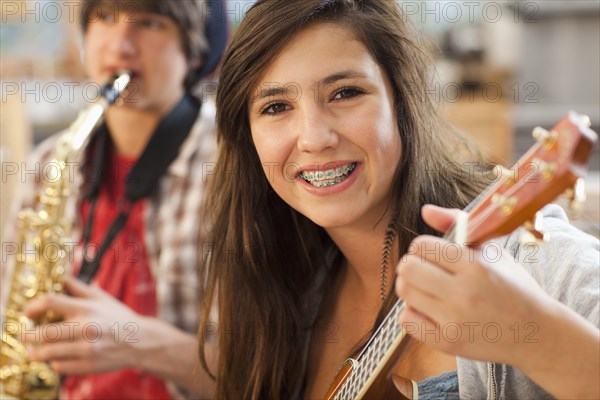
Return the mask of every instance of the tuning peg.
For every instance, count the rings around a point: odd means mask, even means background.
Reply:
[[[539,170],[542,177],[545,181],[550,181],[553,177],[556,172],[557,168],[557,167],[556,163],[552,163],[546,162],[542,160],[536,159],[536,160],[538,164]]]
[[[535,215],[534,219],[529,221],[525,222],[524,227],[526,230],[521,234],[520,238],[520,242],[525,245],[526,244],[534,244],[541,245],[545,241],[549,239],[549,235],[542,232],[543,228],[543,215],[541,211],[538,211]]]
[[[532,136],[539,142],[544,145],[545,148],[548,149],[552,148],[558,140],[558,133],[555,131],[548,131],[543,128],[538,126],[533,129]]]
[[[494,168],[494,169],[496,173],[497,180],[501,180],[504,179],[505,181],[504,183],[507,185],[513,184],[516,180],[516,173],[514,170],[506,168],[503,166],[498,164]]]
[[[590,128],[591,126],[591,121],[589,116],[584,114],[576,114],[576,115],[587,128]]]
[[[492,203],[499,207],[506,216],[510,215],[513,211],[517,203],[517,199],[515,196],[509,197],[503,196],[497,193],[491,197]]]
[[[578,213],[582,211],[582,206],[586,199],[585,188],[585,182],[583,178],[578,178],[573,188],[567,189],[566,194],[570,201],[570,208],[573,212]]]

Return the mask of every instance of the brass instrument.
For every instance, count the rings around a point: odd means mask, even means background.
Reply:
[[[108,106],[116,102],[130,81],[131,77],[129,72],[122,72],[110,79],[102,88],[102,96],[99,101],[81,111],[78,117],[57,141],[52,162],[54,176],[44,176],[41,192],[37,198],[34,209],[22,209],[18,215],[18,250],[12,277],[12,281],[2,324],[2,346],[0,350],[0,393],[3,397],[8,396],[21,399],[57,399],[59,378],[46,362],[32,362],[27,359],[27,347],[19,340],[22,331],[26,330],[30,322],[22,312],[26,303],[39,294],[62,292],[67,254],[66,242],[71,230],[72,222],[65,219],[65,201],[71,193],[69,186],[72,170],[69,165],[76,160]],[[59,320],[59,316],[48,313],[34,322],[41,324]]]

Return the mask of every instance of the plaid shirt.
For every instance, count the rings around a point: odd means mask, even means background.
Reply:
[[[169,166],[154,193],[148,198],[144,209],[145,243],[151,269],[157,285],[158,318],[191,333],[197,333],[201,293],[198,266],[202,256],[200,209],[205,191],[207,179],[214,169],[216,149],[215,108],[213,101],[206,101],[202,105],[198,118],[181,147],[179,155]],[[57,133],[39,145],[32,153],[23,169],[25,179],[16,202],[13,215],[20,209],[32,207],[48,173],[48,166],[52,159],[56,142],[61,135]],[[79,246],[83,222],[79,219],[83,178],[80,168],[73,168],[77,173],[69,180],[73,195],[66,200],[65,217],[70,221],[74,221],[69,250],[74,250],[69,256],[79,266],[83,252]],[[13,257],[7,266],[3,265],[2,271],[3,301],[9,290],[11,265],[15,261]],[[8,224],[7,231],[13,231],[9,236],[13,237],[15,224]],[[7,246],[3,243],[3,259],[9,254]],[[83,159],[79,159],[76,165],[82,165]]]

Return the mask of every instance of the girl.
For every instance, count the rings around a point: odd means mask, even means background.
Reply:
[[[258,2],[246,16],[235,35],[222,65],[218,95],[219,158],[206,207],[212,227],[209,239],[211,250],[206,263],[206,293],[202,330],[201,356],[206,370],[216,378],[217,398],[322,398],[343,361],[362,347],[395,301],[393,269],[417,235],[431,233],[446,227],[446,211],[428,208],[422,220],[419,212],[426,203],[451,208],[464,208],[487,184],[482,173],[487,167],[470,145],[440,118],[427,94],[429,60],[398,6],[388,0],[308,0],[304,1],[268,0]],[[393,374],[418,382],[421,394],[439,395],[442,389],[457,396],[456,378],[447,373],[441,380],[427,379],[456,369],[456,358],[441,351],[462,352],[436,342],[411,341]],[[408,308],[401,321],[431,322],[426,308]],[[413,296],[409,272],[402,272],[397,292]],[[419,261],[407,257],[400,265],[402,270],[412,272]],[[406,395],[417,394],[399,378],[396,386]],[[480,169],[468,171],[472,160],[479,161]],[[459,266],[465,269],[472,267],[467,260]],[[486,382],[473,382],[473,387],[485,386]],[[443,298],[445,288],[436,286]],[[475,355],[485,360],[487,352]]]

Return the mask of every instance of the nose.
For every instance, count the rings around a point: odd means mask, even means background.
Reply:
[[[335,149],[339,142],[339,136],[335,128],[335,119],[330,115],[317,103],[313,107],[309,107],[304,111],[299,129],[297,147],[300,152],[317,153]]]
[[[135,23],[126,20],[128,18],[120,16],[118,20],[112,25],[108,44],[109,50],[114,54],[122,58],[126,58],[134,55],[136,51],[135,40]]]

